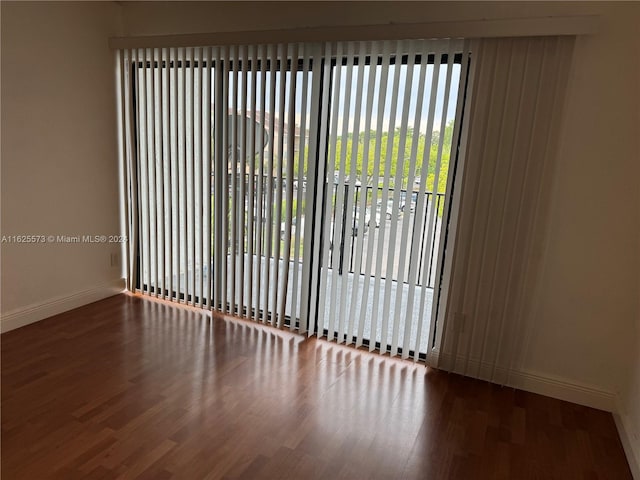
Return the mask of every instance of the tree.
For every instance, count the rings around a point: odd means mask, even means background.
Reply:
[[[416,135],[412,127],[407,128],[403,142],[400,127],[391,132],[385,131],[378,133],[374,130],[348,133],[345,137],[341,136],[327,146],[328,169],[333,165],[336,172],[342,171],[345,179],[349,179],[353,171],[357,180],[362,182],[364,173],[364,184],[373,185],[375,169],[378,165],[378,184],[381,185],[385,174],[389,176],[389,185],[394,188],[398,165],[402,165],[401,188],[417,190],[417,184],[407,186],[412,156],[415,164],[414,177],[426,182],[425,191],[432,192],[445,193],[452,146],[454,123],[452,119],[446,125],[443,133],[437,130],[432,132],[427,144],[427,137],[423,132]],[[293,168],[295,179],[299,178],[300,172],[306,178],[309,162],[309,148],[307,144],[303,152],[295,151]],[[439,163],[439,172],[436,186],[436,168],[438,164],[438,150],[442,151]],[[427,161],[426,170],[423,169],[423,162]],[[327,175],[331,178],[332,172],[328,170]],[[401,152],[401,143],[405,144]],[[259,155],[255,159],[259,163]]]

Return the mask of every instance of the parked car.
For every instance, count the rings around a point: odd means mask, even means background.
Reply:
[[[414,212],[416,207],[418,192],[411,192],[411,198],[410,202],[407,202],[407,192],[401,190],[400,195],[400,203],[399,210],[404,213],[407,209],[407,204],[409,203],[408,207],[410,212]]]
[[[389,220],[391,219],[394,213],[394,207],[393,200],[388,200],[386,204],[386,208],[385,213],[386,219]],[[378,218],[381,218],[383,208],[383,202],[379,201],[376,206],[376,210]],[[395,212],[396,214],[399,212]]]

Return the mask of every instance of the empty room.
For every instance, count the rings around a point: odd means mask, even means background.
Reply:
[[[352,2],[186,1],[11,2],[1,1],[1,59],[0,454],[2,479],[566,479],[640,480],[640,6],[634,2],[482,2],[356,1]]]

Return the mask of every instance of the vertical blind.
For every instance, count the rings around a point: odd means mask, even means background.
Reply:
[[[416,358],[427,350],[431,291],[443,254],[437,248],[444,233],[442,213],[448,211],[449,193],[437,189],[447,174],[449,157],[454,164],[469,61],[469,45],[458,40],[438,40],[200,47],[196,48],[145,48],[119,51],[123,154],[126,164],[126,190],[129,290],[289,328],[402,356]],[[454,140],[444,138],[449,126]]]
[[[322,234],[324,248],[321,256],[318,310],[318,335],[357,346],[368,343],[369,349],[415,358],[427,351],[428,321],[432,293],[425,275],[419,276],[418,272],[428,272],[437,259],[423,252],[431,252],[440,239],[436,234],[436,224],[440,225],[446,204],[436,202],[440,176],[446,177],[448,164],[443,168],[443,157],[451,158],[452,142],[444,152],[446,124],[460,117],[468,62],[468,47],[463,42],[446,40],[426,42],[384,42],[371,45],[339,44],[324,56],[336,58],[331,70],[327,146],[327,179],[323,204],[325,228]]]
[[[120,51],[127,190],[129,289],[164,298],[232,314],[253,316],[280,327],[292,307],[296,318],[305,319],[302,296],[291,285],[303,283],[300,277],[308,274],[301,261],[302,235],[298,228],[292,236],[292,226],[300,215],[301,189],[294,198],[294,176],[302,183],[308,156],[314,155],[316,135],[298,135],[295,125],[304,132],[313,132],[318,103],[310,98],[314,87],[311,45],[273,45],[252,47],[234,46],[203,48],[136,49]]]
[[[215,95],[221,105],[216,109],[214,124],[219,126],[214,133],[213,142],[222,144],[216,153],[214,178],[219,178],[220,185],[214,186],[214,203],[220,206],[212,220],[218,229],[214,249],[214,307],[223,312],[246,316],[279,326],[288,322],[292,330],[296,325],[296,319],[300,318],[300,331],[307,331],[307,319],[301,306],[302,299],[299,290],[303,275],[308,275],[307,268],[303,269],[300,255],[304,238],[298,229],[292,229],[301,213],[301,190],[297,187],[305,173],[304,165],[312,151],[307,132],[313,119],[312,109],[318,105],[309,99],[313,86],[312,46],[286,45],[220,47],[221,56],[212,60],[217,68],[216,84],[223,93]]]
[[[444,369],[500,383],[510,383],[509,376],[526,340],[528,302],[534,285],[549,196],[561,112],[573,45],[573,37],[541,37],[514,39],[483,39],[473,46],[476,69],[473,84],[467,136],[466,151],[462,156],[465,172],[458,192],[460,205],[455,237],[455,250],[447,266],[450,270],[447,300],[441,311],[439,365]]]
[[[211,306],[210,270],[211,244],[211,202],[210,195],[211,155],[211,88],[210,49],[139,49],[120,52],[123,109],[124,143],[126,164],[128,232],[128,288],[159,297],[201,306]]]

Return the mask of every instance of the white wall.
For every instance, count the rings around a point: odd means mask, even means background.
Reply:
[[[471,20],[496,18],[535,17],[550,15],[594,14],[601,12],[603,7],[595,3],[551,2],[544,4],[533,2],[418,2],[410,1],[362,2],[324,1],[308,2],[172,2],[127,2],[123,4],[125,35],[141,35],[245,31],[347,25],[361,25]]]
[[[602,33],[594,36],[580,37],[576,44],[572,76],[569,81],[564,127],[559,149],[559,163],[556,171],[547,249],[543,258],[543,270],[535,315],[535,330],[526,358],[526,364],[544,372],[557,371],[562,376],[615,392],[622,383],[630,336],[637,313],[639,257],[638,245],[640,205],[638,195],[639,164],[637,103],[639,99],[638,57],[640,53],[637,32],[640,9],[635,5],[630,8],[613,8],[603,15]]]
[[[2,182],[2,235],[41,234],[46,235],[119,234],[119,223],[114,65],[113,55],[108,46],[108,37],[119,32],[119,7],[112,3],[27,3],[15,4],[2,2],[2,82],[1,86]],[[2,329],[7,329],[100,297],[113,291],[112,287],[122,275],[120,266],[111,267],[110,254],[119,252],[119,245],[63,244],[30,245],[2,243]]]
[[[580,38],[576,44],[572,77],[569,82],[566,115],[559,154],[546,249],[543,255],[542,272],[532,314],[532,336],[523,359],[522,368],[544,376],[554,377],[607,393],[611,392],[623,423],[628,456],[639,477],[640,459],[640,341],[638,332],[640,317],[640,146],[640,37],[636,31],[640,22],[640,5],[604,8],[602,31],[597,36]]]

